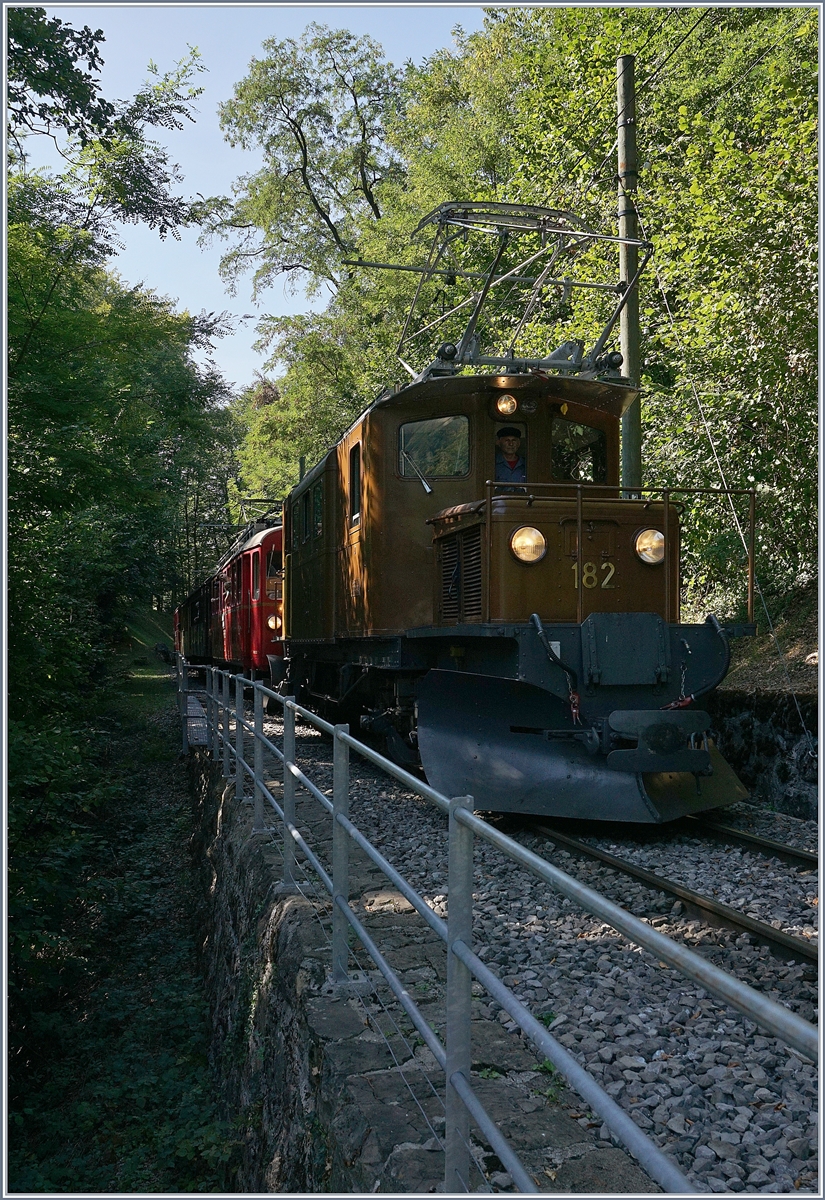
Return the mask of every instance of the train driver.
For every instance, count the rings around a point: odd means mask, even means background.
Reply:
[[[526,482],[526,465],[524,457],[520,453],[521,433],[517,427],[511,426],[505,426],[497,430],[497,446],[495,460],[495,482],[519,483]]]

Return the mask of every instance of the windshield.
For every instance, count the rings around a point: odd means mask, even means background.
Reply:
[[[552,463],[553,479],[560,482],[586,482],[603,483],[607,481],[607,439],[604,431],[558,417],[552,419]]]
[[[465,476],[469,473],[469,422],[467,416],[449,416],[408,423],[401,426],[399,432],[399,474],[404,477],[418,478],[415,468],[427,478]]]

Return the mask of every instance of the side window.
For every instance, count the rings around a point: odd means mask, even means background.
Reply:
[[[292,545],[293,551],[298,548],[300,539],[299,520],[299,514],[297,510],[297,506],[293,503],[290,507],[290,517],[292,537]]]
[[[252,599],[256,601],[260,599],[260,551],[256,551],[252,557]]]
[[[281,585],[282,555],[280,550],[273,549],[269,553],[266,572],[266,589],[267,597],[271,599],[279,598],[279,590]]]
[[[302,542],[306,542],[311,536],[311,508],[310,510],[311,496],[308,489],[303,495],[301,499],[301,517],[302,531],[301,538]]]
[[[323,533],[323,482],[321,481],[314,486],[313,493],[313,537],[320,538]]]
[[[399,427],[399,474],[404,478],[455,477],[466,476],[469,472],[469,419],[465,416],[449,416],[407,423]]]
[[[553,417],[551,429],[552,445],[552,465],[553,479],[560,482],[586,482],[603,483],[607,481],[607,437],[605,431],[557,417]]]
[[[349,525],[356,525],[360,523],[361,513],[361,450],[360,443],[356,443],[351,449],[349,457]]]

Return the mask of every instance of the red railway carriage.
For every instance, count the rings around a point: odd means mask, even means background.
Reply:
[[[193,665],[215,665],[240,670],[249,676],[270,677],[283,657],[282,625],[283,607],[282,525],[258,522],[247,529],[218,565],[216,572],[181,602],[174,614],[175,646]]]

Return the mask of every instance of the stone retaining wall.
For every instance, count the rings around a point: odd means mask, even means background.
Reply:
[[[242,1137],[242,1154],[235,1181],[237,1192],[431,1192],[443,1190],[444,1160],[436,1135],[443,1132],[443,1074],[384,985],[371,994],[342,996],[328,983],[329,945],[317,912],[330,912],[326,895],[287,895],[279,891],[280,855],[271,838],[252,834],[252,806],[235,801],[233,792],[201,751],[192,761],[195,826],[192,845],[203,886],[201,957],[212,1007],[211,1058],[221,1081],[226,1113]],[[486,1017],[483,1003],[476,999],[472,1031],[474,1088],[543,1191],[604,1194],[656,1192],[660,1190],[608,1136],[602,1126],[558,1080],[544,1072],[524,1040]],[[352,904],[407,987],[422,993],[421,1009],[442,1037],[445,948],[398,893],[391,891],[358,849],[352,848]],[[299,822],[312,830],[312,843],[325,858],[330,819],[307,801],[299,810]],[[474,1152],[497,1187],[507,1191],[509,1180],[491,1149],[474,1134]],[[474,1190],[482,1183],[477,1171],[469,1182]]]
[[[720,689],[708,701],[718,747],[751,792],[751,802],[794,817],[814,821],[818,819],[817,760],[810,755],[809,746],[792,696],[787,693],[751,694]],[[801,696],[799,701],[805,725],[812,734],[815,746],[818,726],[817,700],[815,696]]]

